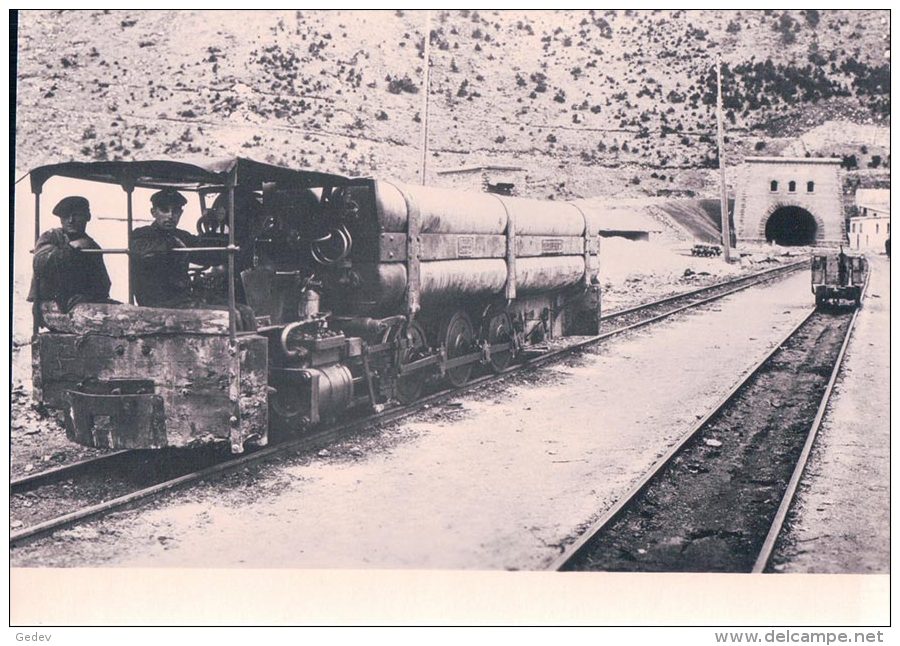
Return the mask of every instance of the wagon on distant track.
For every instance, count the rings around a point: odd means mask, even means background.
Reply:
[[[812,257],[811,264],[811,289],[815,297],[817,307],[822,307],[828,304],[839,305],[843,302],[850,302],[856,307],[860,307],[863,288],[868,270],[868,262],[864,256],[847,254],[842,251],[838,254],[817,254]]]
[[[709,244],[696,244],[692,247],[691,254],[693,256],[700,256],[705,257],[718,256],[722,254],[721,246]]]

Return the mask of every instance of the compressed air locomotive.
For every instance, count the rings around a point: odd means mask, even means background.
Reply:
[[[524,347],[552,336],[597,333],[600,304],[596,278],[596,238],[584,214],[574,205],[367,180],[333,190],[326,199],[272,191],[268,196],[277,235],[257,242],[260,256],[277,259],[265,269],[288,278],[279,292],[299,299],[274,314],[284,322],[297,312],[301,315],[281,329],[270,351],[273,413],[283,421],[297,418],[311,424],[362,399],[375,406],[393,396],[406,403],[417,398],[427,377],[444,374],[454,386],[466,383],[475,364],[487,364],[501,372]],[[302,239],[300,253],[291,253],[289,241]]]
[[[198,226],[204,248],[222,247],[220,272],[230,281],[227,321],[222,311],[183,311],[120,305],[80,305],[65,315],[44,304],[43,318],[51,332],[40,333],[34,380],[67,406],[75,441],[94,446],[149,448],[230,440],[234,451],[242,451],[245,440],[265,445],[269,429],[299,431],[361,404],[377,410],[392,398],[407,403],[419,397],[426,382],[443,378],[460,387],[479,365],[502,372],[519,356],[558,336],[597,334],[600,322],[597,217],[572,203],[544,201],[298,171],[239,159],[205,165],[170,162],[111,162],[38,168],[38,188],[52,174],[133,186],[170,187],[199,193],[202,204],[213,193],[228,205],[227,234],[211,233]],[[70,336],[115,336],[90,357],[68,362],[66,381],[58,379],[56,362],[42,351],[63,343],[71,356],[86,342]],[[210,357],[223,369],[218,392],[210,375],[208,391],[182,387],[185,372],[211,374]],[[253,308],[257,330],[235,330],[237,297]],[[140,359],[139,349],[129,344],[158,344],[157,356],[182,365],[179,369]],[[100,407],[112,421],[99,434],[91,425]],[[116,398],[151,397],[126,412]],[[141,382],[142,392],[123,391],[122,384]],[[198,291],[205,282],[204,270],[196,272]],[[153,433],[134,432],[150,424]]]

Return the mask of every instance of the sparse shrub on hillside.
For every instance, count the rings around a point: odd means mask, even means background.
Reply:
[[[703,29],[698,28],[692,25],[688,26],[687,34],[690,39],[701,41],[705,41],[708,35],[708,31]]]
[[[754,150],[758,152],[763,150],[766,146],[766,142],[761,140],[756,142],[754,146]]]
[[[395,78],[388,74],[384,80],[388,83],[387,90],[393,94],[400,94],[404,92],[412,94],[415,94],[419,92],[419,87],[406,75],[402,78]]]
[[[443,28],[431,29],[429,36],[431,45],[442,51],[446,51],[450,49],[450,44],[444,35]]]
[[[541,72],[535,72],[530,75],[530,80],[535,83],[534,92],[542,93],[546,92],[548,88],[546,84],[546,75]]]
[[[873,155],[868,164],[867,163],[868,168],[873,168],[871,169],[878,168],[881,164],[882,159],[880,155]]]
[[[738,64],[733,70],[726,64],[722,66],[723,99],[726,108],[737,110],[753,110],[780,103],[794,105],[801,101],[811,103],[837,96],[847,96],[848,92],[836,81],[828,77],[823,69],[811,66],[775,65],[771,59],[761,62]],[[711,70],[704,78],[705,91],[701,101],[708,106],[716,105],[716,86],[715,71]]]
[[[820,15],[818,10],[812,9],[810,10],[805,10],[802,12],[808,25],[813,29],[816,28],[820,20]]]
[[[731,34],[738,33],[741,29],[741,25],[739,21],[735,20],[731,20],[726,28],[726,32]]]
[[[99,142],[92,146],[85,146],[80,150],[81,156],[87,159],[99,161],[105,161],[109,159],[106,144],[103,142]]]
[[[842,161],[840,165],[847,170],[854,170],[858,168],[858,162],[857,158],[855,154],[851,155],[842,155]]]
[[[782,12],[773,26],[773,31],[780,33],[781,41],[784,45],[789,45],[795,42],[796,38],[795,32],[799,31],[800,27],[799,23],[787,12]]]
[[[840,67],[841,71],[852,76],[852,86],[860,98],[868,98],[868,106],[872,111],[884,116],[890,116],[890,66],[886,64],[878,66],[871,66],[860,62],[854,57],[850,57],[843,62]]]
[[[379,110],[375,115],[376,120],[380,121],[384,121],[389,119],[388,114],[383,110]]]
[[[613,35],[613,29],[607,20],[602,17],[593,17],[592,20],[593,25],[596,29],[599,36],[608,39],[612,39]]]
[[[813,65],[819,67],[823,67],[827,65],[829,61],[820,53],[815,42],[813,42],[810,47],[807,57],[807,60]]]

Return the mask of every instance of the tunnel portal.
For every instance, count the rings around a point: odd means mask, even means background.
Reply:
[[[815,219],[811,213],[805,209],[795,206],[785,206],[775,210],[766,222],[765,231],[766,242],[772,242],[781,246],[809,246],[814,245],[816,241],[817,225]]]

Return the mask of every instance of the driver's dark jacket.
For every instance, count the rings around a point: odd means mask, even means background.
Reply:
[[[32,302],[55,301],[62,311],[67,311],[76,304],[82,302],[108,302],[111,284],[102,255],[82,253],[69,245],[70,236],[60,227],[42,233],[36,244],[33,260],[34,273],[28,299]],[[100,249],[99,245],[86,234],[80,237],[87,241],[86,249]]]
[[[190,307],[192,302],[188,269],[191,254],[172,252],[173,248],[198,246],[197,237],[181,229],[165,230],[153,224],[133,230],[131,238],[133,291],[138,305],[154,307]]]

